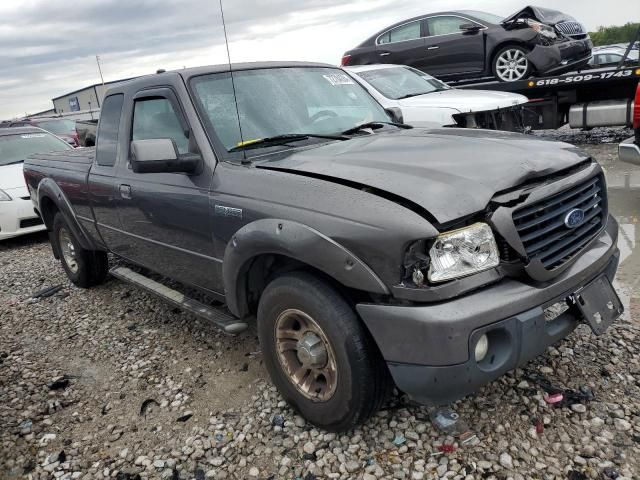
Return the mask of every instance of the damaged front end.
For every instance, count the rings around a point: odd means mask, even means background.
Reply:
[[[566,14],[555,10],[533,6],[528,6],[503,20],[502,25],[506,30],[523,29],[527,28],[532,30],[537,34],[536,43],[526,57],[538,73],[558,73],[573,68],[578,68],[589,61],[593,45],[586,30],[582,24],[572,17]]]
[[[527,131],[524,121],[524,109],[522,105],[515,106],[486,111],[461,113],[453,115],[457,127],[462,128],[474,128],[496,130],[516,132],[523,133]]]

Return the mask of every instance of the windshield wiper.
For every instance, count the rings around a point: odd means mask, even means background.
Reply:
[[[433,93],[431,92],[423,92],[421,93],[413,93],[407,94],[397,98],[396,100],[405,99],[414,97],[422,95],[429,93]]]
[[[349,140],[349,138],[343,135],[332,135],[301,133],[294,133],[292,134],[284,134],[253,140],[243,142],[228,151],[231,152],[273,145],[285,144],[292,141],[296,141],[305,140],[311,138],[316,138],[336,140]]]
[[[391,125],[403,129],[409,129],[414,128],[410,125],[393,122],[377,121],[372,122],[368,122],[361,124],[349,129],[342,132],[343,135],[350,135],[356,133],[361,130],[366,129],[377,129],[381,128],[386,125]]]

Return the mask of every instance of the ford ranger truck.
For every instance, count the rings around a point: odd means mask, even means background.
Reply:
[[[267,370],[283,397],[312,423],[331,431],[345,431],[363,422],[381,406],[395,386],[418,402],[438,405],[459,399],[542,353],[584,322],[599,336],[624,310],[612,286],[619,259],[616,222],[608,213],[605,178],[599,164],[574,146],[512,133],[457,128],[419,129],[403,124],[397,111],[387,111],[341,69],[329,65],[279,62],[200,67],[148,76],[109,89],[103,102],[95,148],[37,155],[25,162],[24,173],[34,204],[49,230],[54,254],[75,286],[86,288],[103,283],[108,273],[148,291],[235,334],[255,322]],[[108,252],[123,260],[110,270]],[[214,298],[225,308],[205,303],[201,298]]]

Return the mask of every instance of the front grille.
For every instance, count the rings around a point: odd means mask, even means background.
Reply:
[[[573,38],[579,39],[586,38],[587,33],[582,25],[578,22],[573,21],[569,21],[556,24],[556,29],[563,34]]]
[[[545,199],[515,211],[513,215],[514,223],[525,248],[529,261],[539,259],[548,271],[556,268],[575,256],[597,235],[605,223],[606,213],[605,188],[602,176],[597,176],[589,179],[579,184]],[[568,227],[565,223],[568,212],[578,208],[584,212],[584,221],[573,228]]]
[[[40,225],[44,224],[43,223],[43,222],[38,216],[37,218],[25,219],[21,220],[20,223],[20,228],[28,228]]]

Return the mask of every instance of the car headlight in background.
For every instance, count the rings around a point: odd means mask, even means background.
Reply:
[[[12,200],[10,196],[4,191],[0,189],[0,201],[10,201]]]
[[[490,227],[484,223],[477,223],[470,226],[442,234],[437,237],[429,252],[430,262],[428,277],[431,282],[441,282],[470,275],[496,267],[499,263],[499,253],[495,239]]]
[[[527,25],[535,31],[541,35],[547,38],[552,39],[556,39],[557,35],[554,29],[550,26],[536,21],[531,19],[527,19]]]

